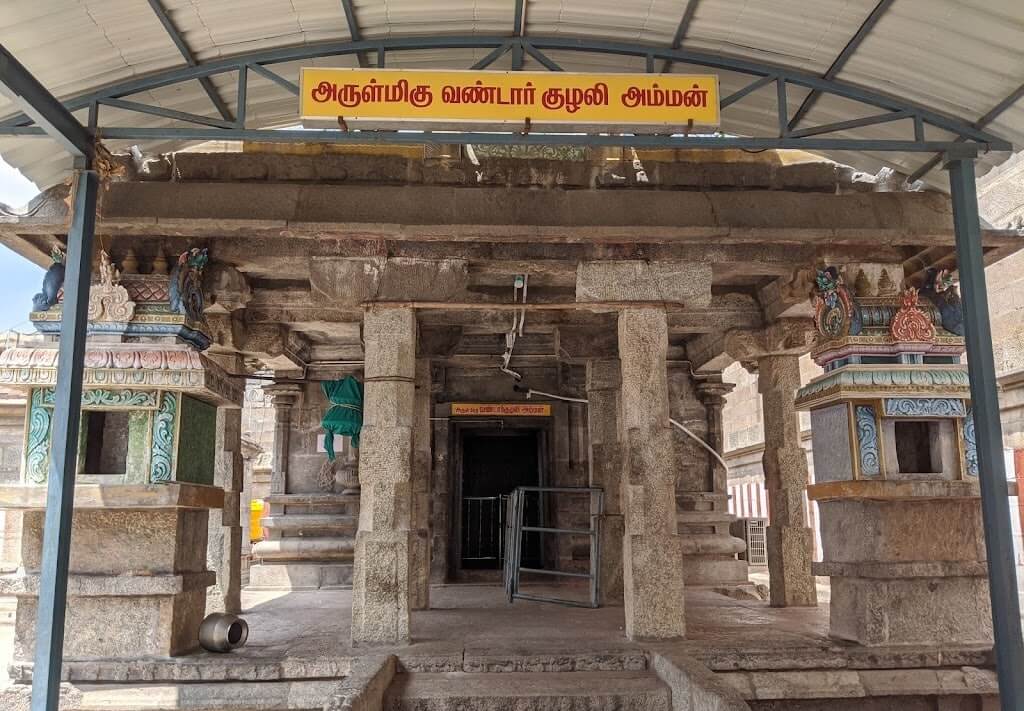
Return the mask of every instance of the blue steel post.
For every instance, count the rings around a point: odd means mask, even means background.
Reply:
[[[945,167],[949,173],[958,264],[964,310],[965,333],[973,414],[975,425],[985,540],[986,544],[1001,708],[1005,711],[1024,710],[1024,652],[1002,437],[976,191],[974,158],[950,154],[946,158]]]
[[[73,504],[75,483],[87,316],[98,179],[94,170],[82,170],[77,174],[71,228],[68,235],[68,249],[58,364],[41,570],[31,711],[57,711],[62,664]]]

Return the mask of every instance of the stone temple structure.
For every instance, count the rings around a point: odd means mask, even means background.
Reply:
[[[237,495],[242,479],[240,416],[241,385],[201,353],[210,343],[202,325],[204,306],[200,281],[206,262],[205,250],[184,251],[168,274],[168,260],[157,260],[143,276],[131,254],[122,259],[123,274],[103,251],[99,255],[98,279],[89,296],[90,332],[79,446],[67,632],[67,655],[86,658],[181,654],[195,648],[198,628],[207,611],[207,588],[217,583],[215,607],[239,609],[239,580],[217,579],[215,570],[226,574],[241,554],[241,528],[237,519]],[[26,389],[28,402],[21,483],[0,488],[3,507],[24,511],[19,570],[0,579],[4,594],[17,596],[15,659],[32,659],[51,432],[57,349],[52,341],[37,346],[12,348],[0,353],[0,382]],[[62,254],[56,250],[41,293],[35,297],[32,320],[43,335],[60,333]],[[136,626],[149,632],[126,646],[125,633]],[[207,569],[207,540],[214,547],[214,572]]]
[[[963,318],[959,296],[946,271],[930,270],[922,291],[912,285],[901,291],[890,274],[901,274],[901,264],[845,264],[845,276],[832,266],[818,272],[817,323],[820,341],[812,353],[825,372],[800,390],[797,405],[810,408],[815,462],[815,483],[808,492],[821,511],[824,558],[814,572],[831,577],[831,634],[867,645],[920,643],[936,639],[963,642],[984,642],[992,634],[978,483],[978,464],[966,366],[961,363]],[[932,531],[935,535],[910,535],[911,530]]]
[[[103,249],[93,290],[72,580],[67,660],[68,708],[130,708],[123,695],[186,685],[189,709],[425,708],[438,698],[466,698],[467,707],[500,708],[529,692],[545,699],[577,699],[581,708],[803,708],[988,708],[996,692],[975,480],[971,469],[969,399],[945,270],[955,266],[949,199],[934,192],[883,192],[838,164],[775,154],[641,152],[637,158],[623,152],[570,150],[518,155],[444,152],[249,146],[241,153],[181,153],[140,161],[115,155],[105,178],[96,235]],[[273,469],[263,524],[268,536],[253,546],[252,586],[288,595],[297,609],[261,604],[248,611],[253,645],[226,658],[192,654],[205,609],[238,609],[239,404],[245,377],[267,377],[276,412]],[[722,420],[724,369],[736,361],[759,372],[766,432],[765,468],[770,506],[770,599],[761,601],[746,576],[742,541],[730,535]],[[31,394],[22,485],[0,488],[0,505],[27,510],[23,569],[0,583],[20,596],[15,681],[29,681],[32,608],[53,345],[4,352],[0,380]],[[521,549],[523,590],[589,604],[580,575],[596,575],[597,610],[503,598],[507,496],[519,486],[553,490],[532,497]],[[38,197],[31,215],[0,222],[0,239],[47,267],[67,228],[66,192],[60,186]],[[331,461],[321,420],[335,406],[325,387],[350,375],[363,385],[359,439],[337,436]],[[129,606],[154,633],[143,645],[76,632],[79,613],[114,620]],[[825,560],[815,564],[805,514],[806,491],[822,506]],[[59,289],[42,291],[33,319],[45,335],[58,329]],[[817,478],[810,490],[797,407],[812,410]],[[987,231],[986,260],[996,260],[1022,246],[1015,231]],[[812,350],[827,372],[798,395],[800,357]],[[817,600],[814,573],[832,577],[831,622]],[[601,489],[604,508],[593,511],[578,491]]]

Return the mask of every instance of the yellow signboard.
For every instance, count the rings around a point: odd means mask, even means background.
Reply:
[[[551,404],[515,403],[452,403],[451,408],[451,416],[510,416],[547,417],[551,415]]]
[[[390,121],[504,123],[524,124],[527,119],[534,123],[643,125],[652,124],[684,128],[689,125],[718,126],[720,113],[718,78],[712,75],[640,74],[593,74],[553,72],[438,71],[374,69],[327,69],[309,67],[301,69],[301,118]]]

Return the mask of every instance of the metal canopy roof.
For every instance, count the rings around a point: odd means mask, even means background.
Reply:
[[[972,126],[985,150],[985,134],[1024,146],[1024,5],[1019,0],[44,0],[6,3],[0,16],[0,42],[85,124],[89,119],[89,105],[99,100],[99,126],[109,145],[137,144],[145,151],[167,151],[213,137],[220,126],[238,128],[239,95],[244,96],[245,128],[257,129],[297,124],[297,98],[292,87],[301,66],[372,66],[385,60],[388,68],[488,68],[568,71],[706,71],[710,65],[720,76],[722,97],[751,87],[754,89],[723,109],[722,130],[740,136],[779,136],[817,126],[840,124],[827,138],[871,141],[915,140],[915,120],[889,113],[885,121],[867,124],[858,120],[909,107],[923,119],[917,126],[918,142],[947,143],[962,138]],[[908,174],[931,167],[924,179],[946,188],[933,154],[917,150],[862,151],[861,144],[824,141],[807,145],[822,155],[873,172],[885,164]],[[71,160],[58,144],[46,138],[0,137],[0,154],[43,187],[65,178]],[[0,96],[0,127],[30,133],[10,100]],[[788,128],[781,131],[777,102],[783,85]],[[984,154],[980,171],[1004,159],[1006,153]],[[139,106],[156,107],[162,115],[138,113]],[[240,82],[238,68],[245,64],[248,81]]]

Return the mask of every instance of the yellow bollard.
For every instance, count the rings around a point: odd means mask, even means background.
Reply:
[[[250,529],[250,540],[253,542],[261,541],[264,537],[264,533],[260,521],[263,516],[264,506],[264,501],[256,499],[251,501],[250,508],[250,519],[249,523]]]

